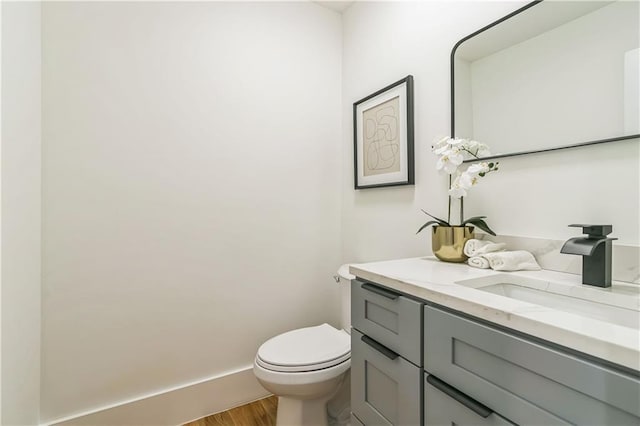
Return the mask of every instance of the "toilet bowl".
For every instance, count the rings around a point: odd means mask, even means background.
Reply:
[[[264,388],[278,397],[277,426],[328,426],[327,404],[348,380],[351,354],[350,349],[350,311],[349,280],[353,277],[348,274],[347,265],[343,265],[335,279],[347,290],[342,292],[343,311],[342,325],[345,329],[339,330],[326,323],[316,326],[292,330],[271,338],[261,345],[254,360],[253,370],[256,377]]]

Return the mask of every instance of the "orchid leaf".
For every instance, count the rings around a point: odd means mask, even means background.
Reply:
[[[429,221],[420,227],[416,233],[416,234],[420,232],[427,227],[431,225],[441,225],[443,224],[439,222],[434,220],[433,221]],[[445,226],[449,226],[447,225],[442,225]]]
[[[437,221],[440,225],[445,226],[450,226],[450,224],[446,221],[444,220],[434,216],[422,209],[421,209],[423,213],[427,214],[429,216]]]
[[[485,216],[476,216],[467,219],[461,223],[461,225],[465,225],[466,223],[470,223],[475,220],[481,219],[485,219],[487,217]]]
[[[486,222],[481,219],[476,219],[472,218],[466,220],[465,223],[469,223],[475,226],[476,226],[485,232],[493,236],[496,236],[495,232],[490,229]]]

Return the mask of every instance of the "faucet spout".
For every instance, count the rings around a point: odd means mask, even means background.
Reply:
[[[585,256],[592,256],[600,244],[617,239],[618,238],[599,238],[579,237],[575,237],[566,241],[560,251],[561,253],[566,254],[571,254]]]
[[[572,238],[566,241],[560,251],[561,253],[579,255],[583,257],[582,268],[582,282],[584,284],[602,287],[611,287],[612,253],[612,241],[618,238],[605,237],[612,231],[612,225],[568,225],[574,227],[582,227],[587,236]]]

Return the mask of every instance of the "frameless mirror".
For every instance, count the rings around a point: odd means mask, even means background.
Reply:
[[[640,55],[639,1],[536,1],[460,40],[453,49],[451,56],[452,90],[452,135],[473,139],[490,145],[493,158],[638,138],[640,133],[639,117],[640,81],[639,59]]]

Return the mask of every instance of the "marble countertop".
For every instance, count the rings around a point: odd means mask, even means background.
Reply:
[[[614,324],[482,291],[457,283],[464,280],[488,278],[497,274],[507,274],[521,278],[560,284],[570,292],[572,288],[590,292],[605,299],[616,298],[616,304],[635,311],[640,311],[640,285],[615,282],[609,290],[582,285],[580,275],[545,270],[535,271],[501,272],[470,267],[465,264],[445,263],[431,257],[394,260],[350,265],[349,270],[353,275],[443,306],[570,348],[640,372],[640,331],[633,328]]]

